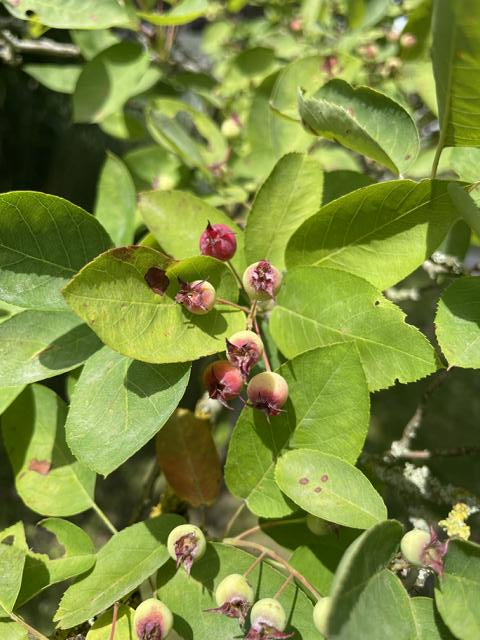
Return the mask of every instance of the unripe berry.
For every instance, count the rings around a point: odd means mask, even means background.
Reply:
[[[313,613],[313,621],[316,628],[323,636],[326,636],[327,624],[328,617],[330,613],[331,607],[331,597],[327,596],[319,599],[314,608]]]
[[[441,576],[443,572],[443,558],[447,552],[448,542],[441,542],[433,529],[428,532],[417,529],[413,529],[405,534],[402,539],[400,545],[402,554],[409,563],[415,566],[428,567],[432,569]]]
[[[233,117],[233,116],[224,120],[221,125],[221,132],[225,137],[229,139],[237,137],[241,133],[242,125],[238,117]]]
[[[209,312],[214,307],[216,296],[215,288],[208,282],[204,280],[198,280],[188,283],[179,279],[181,287],[175,298],[176,302],[183,305],[189,312],[198,315],[203,315]]]
[[[250,381],[247,388],[247,393],[250,405],[253,407],[263,411],[269,416],[276,416],[281,412],[281,408],[288,399],[288,385],[285,379],[277,373],[268,371],[255,375]]]
[[[308,514],[306,520],[306,524],[308,529],[315,535],[324,535],[330,533],[331,529],[331,523],[325,520],[312,515],[313,514]]]
[[[206,228],[201,234],[199,243],[200,251],[202,255],[210,256],[223,261],[230,260],[235,254],[237,244],[235,234],[231,228],[224,224],[210,224],[209,221]]]
[[[218,608],[206,610],[210,612],[220,613],[228,617],[238,619],[242,625],[245,621],[249,610],[254,599],[254,593],[253,589],[245,577],[239,574],[230,574],[220,582],[215,592],[215,597]]]
[[[206,548],[206,540],[204,534],[197,526],[189,524],[176,526],[170,533],[167,540],[167,549],[170,557],[176,561],[177,569],[181,564],[189,574],[194,561],[200,558],[205,554]]]
[[[226,360],[219,360],[210,364],[205,370],[203,376],[203,383],[209,394],[210,398],[216,399],[224,406],[229,409],[228,401],[239,395],[244,385],[244,380],[241,372],[232,364]]]
[[[293,633],[284,634],[283,632],[287,623],[287,617],[284,608],[276,599],[270,598],[264,598],[255,603],[250,613],[251,628],[245,640],[265,640],[284,639],[292,637]]]
[[[248,377],[251,369],[258,361],[262,355],[264,349],[262,339],[255,333],[248,330],[244,330],[233,334],[230,338],[226,340],[226,351],[227,357],[231,364],[238,368],[244,377]]]
[[[173,616],[169,608],[162,602],[154,598],[150,598],[142,602],[137,608],[134,615],[134,627],[138,640],[162,640],[167,637],[173,626]]]
[[[250,299],[255,300],[263,300],[274,299],[280,287],[282,280],[282,274],[278,269],[265,260],[261,260],[248,266],[243,275],[242,280],[243,285]]]

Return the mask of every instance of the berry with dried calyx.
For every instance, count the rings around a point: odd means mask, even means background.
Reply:
[[[150,598],[142,602],[135,611],[133,624],[138,640],[162,640],[167,637],[173,626],[173,615],[169,608],[162,602],[154,598]]]
[[[217,608],[206,610],[210,612],[220,613],[228,617],[238,619],[243,626],[254,599],[254,592],[252,587],[245,577],[239,574],[230,574],[219,583],[215,592],[215,596]]]
[[[405,534],[401,541],[400,546],[403,557],[412,565],[422,567],[428,567],[434,570],[437,574],[442,575],[443,571],[443,560],[448,548],[448,542],[441,542],[433,529],[429,532],[418,529],[413,529]]]
[[[201,529],[194,525],[188,524],[176,526],[170,533],[167,540],[167,547],[169,555],[176,562],[177,568],[182,565],[189,575],[193,562],[204,556],[206,549],[206,539]]]
[[[231,228],[224,224],[211,224],[209,221],[206,228],[201,234],[199,243],[200,251],[202,255],[210,256],[223,261],[228,261],[233,257],[236,251],[237,244],[235,234]]]
[[[231,408],[227,402],[239,395],[244,385],[244,379],[239,369],[226,360],[219,360],[210,364],[205,370],[203,374],[203,383],[209,394],[210,398],[218,400],[221,404],[227,408]]]
[[[317,517],[311,514],[307,514],[306,523],[308,529],[315,535],[324,535],[330,533],[332,530],[332,524],[324,519]]]
[[[242,124],[239,118],[236,114],[231,114],[233,115],[223,121],[221,125],[221,132],[225,137],[229,139],[238,137],[242,130]]]
[[[251,610],[250,617],[251,627],[245,639],[246,640],[281,640],[293,637],[294,633],[283,633],[287,623],[287,617],[284,608],[276,599],[270,598],[264,598],[255,603]]]
[[[216,298],[215,288],[208,282],[204,280],[197,280],[189,283],[179,279],[180,289],[175,298],[176,302],[183,305],[187,310],[193,314],[199,315],[203,315],[209,312],[214,306]]]
[[[287,400],[289,391],[287,382],[282,376],[275,372],[267,371],[255,375],[250,381],[247,388],[247,393],[250,406],[263,411],[269,416],[276,416],[281,412],[281,408]]]
[[[327,596],[319,599],[314,608],[313,613],[313,621],[316,628],[323,636],[326,636],[328,615],[329,616],[331,608],[331,597]]]
[[[259,360],[263,353],[264,347],[261,338],[255,333],[249,330],[245,330],[234,333],[231,337],[226,340],[226,355],[231,364],[238,368],[244,377],[248,377],[251,369]]]
[[[242,280],[243,285],[250,299],[259,301],[273,299],[278,291],[282,281],[282,275],[280,271],[269,262],[265,260],[261,260],[248,266],[243,275]]]

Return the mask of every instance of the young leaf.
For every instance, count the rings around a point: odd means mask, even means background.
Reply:
[[[381,497],[375,490],[366,477],[355,467],[336,456],[308,449],[299,449],[285,453],[278,461],[275,470],[275,479],[282,491],[305,511],[323,519],[349,527],[365,529],[387,518],[386,508]]]
[[[110,235],[115,244],[119,246],[133,243],[136,205],[136,193],[133,181],[128,170],[122,161],[109,151],[98,182],[95,210],[95,215]]]
[[[337,569],[332,587],[332,608],[328,623],[328,638],[334,640],[349,640],[353,638],[367,638],[371,640],[383,640],[390,638],[409,640],[416,637],[415,628],[408,595],[399,579],[387,568],[398,547],[403,531],[399,521],[388,520],[372,527],[353,542],[344,555]]]
[[[152,365],[130,359],[105,347],[88,360],[75,387],[66,424],[66,436],[69,447],[78,460],[98,472],[106,476],[133,455],[161,429],[180,401],[187,386],[190,373],[190,363],[180,364]]]
[[[28,64],[22,66],[22,70],[44,86],[54,91],[67,94],[73,93],[82,68],[80,65],[48,64]]]
[[[82,0],[81,4],[76,0],[5,0],[2,4],[7,8],[9,12],[18,18],[28,20],[34,14],[35,20],[40,24],[50,27],[61,29],[102,29],[114,26],[125,25],[129,19],[129,14],[124,4],[120,4],[117,0],[104,0],[100,3],[96,0]]]
[[[88,323],[106,345],[128,357],[147,362],[158,363],[187,362],[223,350],[227,336],[244,328],[245,316],[242,312],[220,305],[204,315],[192,315],[174,300],[179,288],[178,278],[189,282],[200,279],[209,281],[215,288],[219,298],[235,301],[238,296],[238,289],[233,275],[224,263],[206,256],[199,256],[176,263],[157,251],[144,246],[130,246],[109,250],[87,265],[64,289],[64,294],[70,307]],[[153,267],[163,270],[170,283],[164,294],[156,293],[145,279],[146,274]]]
[[[247,219],[245,235],[246,255],[247,263],[251,263],[264,259],[268,260],[281,270],[285,267],[284,254],[289,238],[304,221],[318,211],[321,205],[323,189],[323,173],[321,165],[317,160],[306,155],[292,153],[285,156],[277,163],[269,177],[259,190]]]
[[[111,247],[112,243],[106,232],[94,217],[75,205],[59,197],[35,192],[12,192],[0,195],[0,299],[22,307],[40,309],[61,309],[66,307],[59,291],[77,271],[97,255]]]
[[[101,347],[101,343],[95,334],[70,311],[37,311],[32,309],[21,312],[0,324],[0,377],[2,384],[10,386],[21,385],[56,376],[79,366]]]
[[[149,56],[142,46],[135,42],[123,41],[108,48],[100,53],[85,65],[78,79],[73,98],[74,122],[100,122],[120,109],[127,100],[137,92],[137,86],[147,70],[149,63]]]
[[[480,337],[480,313],[479,309],[480,299],[480,281],[475,277],[463,277],[452,284],[445,290],[439,302],[435,320],[437,337],[441,348],[450,366],[458,366],[466,368],[480,368],[480,354],[478,348],[478,341]]]
[[[168,514],[135,524],[114,535],[98,552],[96,564],[91,572],[66,590],[54,618],[60,629],[67,629],[83,622],[103,611],[138,586],[168,561],[169,557],[166,546],[166,541],[169,533],[176,526],[182,523],[182,517]]]
[[[38,523],[38,525],[54,534],[64,550],[62,556],[51,559],[47,554],[34,552],[29,549],[27,553],[20,592],[16,601],[16,608],[21,606],[44,589],[54,584],[82,574],[89,570],[95,563],[95,549],[90,538],[83,530],[72,523],[65,520],[54,518],[49,518]]]
[[[370,284],[356,276],[340,271],[315,267],[297,267],[288,272],[277,299],[278,303],[271,314],[270,327],[273,338],[284,355],[289,358],[314,348],[344,342],[353,342],[358,350],[370,391],[392,386],[396,380],[400,382],[411,382],[428,375],[438,369],[438,361],[434,349],[428,341],[416,328],[405,323],[405,317],[398,307],[389,302]]]
[[[195,507],[212,504],[218,496],[222,474],[220,462],[211,431],[211,425],[209,421],[196,418],[193,413],[185,409],[177,409],[156,438],[157,459],[165,478],[178,497]]]
[[[432,23],[433,38],[432,57],[439,111],[440,129],[439,150],[446,146],[480,147],[480,110],[478,106],[480,99],[480,4],[474,0],[458,0],[454,2],[447,0],[435,0]]]
[[[454,223],[460,216],[449,198],[447,182],[425,180],[420,183],[407,180],[377,183],[360,189],[331,202],[303,223],[289,241],[286,252],[286,263],[289,268],[303,264],[330,267],[355,274],[367,280],[381,290],[397,283],[412,272],[437,249]]]
[[[67,411],[65,403],[52,390],[40,385],[31,385],[25,390],[6,411],[2,418],[2,432],[6,450],[14,473],[16,490],[26,505],[34,511],[43,515],[54,516],[70,516],[92,508],[96,474],[74,459],[65,442],[64,425]]]
[[[435,591],[435,599],[440,614],[444,621],[455,636],[464,640],[476,640],[480,634],[480,612],[478,605],[480,594],[480,546],[467,541],[455,540],[450,542],[447,554],[444,561],[444,574],[439,580],[439,584]]]
[[[433,598],[427,597],[414,597],[410,599],[410,603],[414,620],[416,635],[414,636],[415,640],[456,640],[445,625],[437,612]]]
[[[133,622],[134,614],[134,610],[127,605],[119,605],[114,636],[115,640],[132,640],[134,637],[134,627]],[[93,625],[87,633],[86,640],[110,640],[112,632],[113,609],[110,610],[99,616]]]
[[[243,410],[234,430],[229,448],[225,473],[227,485],[234,495],[246,499],[249,509],[258,515],[269,518],[279,518],[292,512],[292,503],[280,492],[274,477],[274,468],[277,458],[287,446],[298,448],[305,447],[334,454],[350,462],[355,462],[361,450],[368,429],[369,413],[369,397],[364,374],[357,354],[352,345],[338,344],[326,348],[316,349],[303,354],[279,368],[279,372],[286,380],[289,386],[289,400],[284,407],[285,411],[268,422],[263,413],[247,407]]]
[[[337,142],[382,164],[396,174],[403,174],[415,160],[419,151],[419,136],[414,122],[405,109],[392,99],[377,91],[365,86],[354,88],[343,80],[335,79],[330,81],[311,97],[299,94],[299,111],[303,122],[307,129],[315,134]]]
[[[208,4],[207,0],[183,0],[174,6],[174,8],[167,12],[151,13],[142,11],[138,12],[138,16],[152,24],[160,26],[174,26],[186,24],[195,20],[204,14],[208,9]]]
[[[252,563],[255,557],[240,550],[223,544],[215,543],[209,545],[205,556],[194,564],[190,579],[184,571],[173,572],[172,567],[167,565],[161,569],[157,577],[159,598],[175,612],[174,621],[174,629],[180,637],[198,640],[233,640],[242,637],[237,620],[233,620],[225,616],[205,611],[216,606],[214,592],[221,580],[231,573],[244,573]],[[279,601],[284,606],[288,621],[287,632],[295,631],[295,640],[318,640],[318,635],[312,623],[312,604],[310,599],[294,585],[290,584],[279,597]],[[285,575],[264,561],[247,576],[254,590],[256,600],[273,596],[285,581]]]

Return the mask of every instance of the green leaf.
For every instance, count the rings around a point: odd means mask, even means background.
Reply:
[[[452,148],[449,155],[449,162],[452,168],[457,174],[461,180],[474,183],[480,180],[480,149],[469,147],[464,148],[460,147]]]
[[[387,14],[391,6],[390,0],[348,0],[348,20],[352,29],[365,29],[374,25]]]
[[[245,235],[246,257],[248,264],[263,259],[271,261],[278,269],[285,268],[284,255],[289,238],[304,221],[318,211],[321,205],[323,189],[323,174],[321,165],[317,160],[306,155],[292,153],[285,156],[277,163],[269,177],[259,190],[247,219]]]
[[[439,111],[440,129],[439,149],[446,146],[457,146],[476,147],[480,146],[480,110],[478,106],[480,99],[480,4],[474,0],[458,0],[454,2],[447,0],[435,0],[432,23],[433,38],[432,57]]]
[[[65,443],[64,426],[67,410],[65,403],[52,390],[40,385],[32,385],[27,388],[6,411],[2,418],[2,432],[6,450],[14,473],[16,490],[26,505],[34,511],[43,515],[54,516],[70,516],[92,508],[95,483],[95,474],[73,458]]]
[[[458,366],[466,368],[480,368],[480,354],[478,348],[478,342],[480,338],[480,281],[475,277],[463,277],[452,284],[445,290],[439,302],[435,321],[437,338],[441,348],[450,366]]]
[[[414,620],[416,635],[414,636],[415,640],[454,640],[454,636],[449,631],[442,621],[435,607],[434,600],[429,597],[414,597],[410,599],[410,603]]]
[[[0,388],[0,415],[2,415],[7,408],[24,389],[24,385],[15,385],[17,386],[3,387]]]
[[[324,173],[324,179],[322,205],[326,205],[332,201],[359,189],[374,184],[375,181],[368,175],[347,169],[329,171]],[[322,161],[321,155],[317,155],[318,159]]]
[[[330,267],[355,274],[364,278],[380,289],[386,288],[400,281],[422,264],[439,246],[449,230],[459,216],[448,196],[448,182],[424,180],[420,184],[407,180],[378,183],[364,187],[326,205],[315,215],[306,220],[289,241],[286,252],[286,263],[289,268],[301,264]]]
[[[299,111],[304,125],[313,133],[335,141],[378,162],[397,174],[403,174],[415,160],[419,150],[419,138],[417,129],[411,117],[405,109],[389,97],[368,87],[359,87],[355,89],[343,80],[335,79],[330,81],[311,97],[299,96]]]
[[[364,374],[356,352],[351,345],[339,344],[305,353],[280,367],[279,371],[285,378],[289,386],[289,399],[284,412],[268,421],[262,413],[248,408],[244,409],[237,423],[230,443],[225,473],[227,485],[234,495],[245,499],[250,510],[258,515],[269,518],[285,516],[292,511],[292,503],[280,492],[274,477],[274,467],[278,457],[287,446],[298,448],[305,447],[334,454],[350,462],[355,462],[361,450],[368,429],[369,413],[369,397]]]
[[[33,552],[29,549],[27,553],[21,588],[15,607],[18,608],[46,588],[57,583],[82,574],[89,570],[95,563],[95,549],[88,535],[79,527],[65,520],[54,518],[42,520],[38,525],[54,534],[59,544],[63,546],[63,555],[52,560],[47,554]]]
[[[463,218],[468,225],[477,235],[480,234],[480,202],[478,202],[478,187],[471,191],[466,189],[464,186],[457,183],[450,183],[449,186],[448,191],[453,204],[458,212]]]
[[[60,629],[67,629],[83,622],[103,611],[138,586],[168,561],[169,557],[166,546],[166,541],[169,533],[176,526],[182,523],[182,518],[169,514],[138,523],[128,527],[116,534],[99,550],[94,568],[88,575],[68,588],[63,597],[54,618]]]
[[[284,454],[276,463],[275,478],[281,490],[304,510],[316,516],[345,526],[362,529],[370,527],[387,517],[387,511],[382,499],[364,475],[355,467],[336,456],[308,449],[298,449]]]
[[[179,159],[174,155],[158,145],[154,144],[136,148],[130,151],[123,156],[123,160],[134,177],[138,189],[140,190],[152,188],[162,190],[169,190],[177,185],[181,177],[181,167]]]
[[[392,557],[397,550],[403,530],[398,521],[389,520],[372,527],[353,542],[342,558],[334,579],[332,589],[332,608],[328,623],[328,638],[334,640],[352,640],[356,638],[367,638],[371,640],[384,640],[389,637],[398,640],[410,640],[415,637],[415,628],[408,595],[398,577],[387,568]]]
[[[444,573],[439,580],[439,584],[435,591],[435,599],[440,614],[444,621],[456,637],[462,640],[476,640],[480,633],[480,612],[478,605],[480,594],[480,546],[466,541],[455,540],[450,542],[447,554],[444,560]]]
[[[120,3],[116,0],[104,0],[100,3],[96,0],[45,0],[2,0],[3,4],[11,14],[23,20],[28,20],[32,18],[32,11],[35,15],[35,20],[46,26],[61,29],[101,29],[114,26],[125,25],[129,20],[129,15],[124,3]]]
[[[174,628],[181,638],[200,640],[233,640],[242,636],[237,621],[205,610],[217,606],[213,594],[220,581],[231,573],[244,573],[252,563],[253,556],[242,551],[226,545],[216,543],[209,545],[205,556],[193,565],[190,579],[183,570],[174,572],[172,565],[166,565],[158,574],[158,594],[160,599],[175,612],[174,621]],[[295,586],[290,584],[278,598],[285,609],[288,621],[287,632],[295,631],[296,640],[318,640],[318,633],[313,626],[312,617],[312,604],[309,598]],[[257,566],[248,576],[256,594],[256,599],[271,597],[277,592],[285,580],[285,575],[264,561],[261,566]]]
[[[12,545],[5,544],[0,539],[0,606],[7,612],[12,611],[20,589],[25,561],[26,550]]]
[[[170,26],[183,25],[193,21],[207,12],[208,8],[208,4],[207,0],[183,0],[177,4],[169,11],[165,13],[153,13],[141,11],[137,15],[143,19],[153,24],[160,26]]]
[[[25,191],[7,193],[0,196],[0,298],[15,305],[40,309],[66,308],[60,290],[78,270],[97,255],[112,246],[110,238],[95,218],[77,206],[59,197],[41,193]]]
[[[28,64],[22,66],[22,70],[37,81],[42,85],[52,90],[57,92],[69,94],[73,93],[74,89],[82,68],[81,66],[77,65],[41,64]]]
[[[125,41],[114,45],[102,51],[84,66],[77,83],[73,97],[74,122],[99,122],[118,111],[128,99],[137,92],[137,86],[148,67],[149,61],[147,52],[137,43]]]
[[[136,192],[132,178],[127,168],[121,160],[111,152],[107,152],[107,156],[101,172],[97,188],[97,194],[95,208],[95,216],[107,231],[116,245],[120,246],[132,243],[134,238],[136,202]]]
[[[90,30],[79,29],[77,30],[71,30],[70,34],[73,41],[79,48],[83,57],[87,60],[90,60],[103,50],[119,42],[119,35],[108,29]]]
[[[134,636],[134,628],[133,624],[134,610],[125,604],[118,607],[118,613],[115,628],[115,640],[133,640]],[[93,625],[87,633],[86,640],[110,640],[112,630],[113,610],[109,610],[97,618]]]
[[[100,348],[101,344],[95,334],[70,311],[45,311],[25,310],[0,324],[0,377],[2,384],[10,386],[24,384],[55,376],[77,367]],[[14,343],[16,349],[11,349]]]
[[[175,263],[161,253],[144,246],[131,246],[111,250],[103,254],[86,266],[63,290],[68,303],[92,328],[106,345],[126,356],[147,362],[158,363],[186,362],[224,350],[226,337],[244,328],[245,320],[244,313],[219,304],[206,315],[192,315],[173,299],[179,288],[177,277],[187,281],[202,279],[208,280],[216,289],[218,297],[235,301],[238,295],[238,289],[233,276],[225,264],[213,258],[200,256]],[[164,295],[155,294],[145,281],[145,275],[152,266],[164,269],[170,281],[168,289]]]
[[[211,424],[209,420],[196,418],[194,414],[186,409],[178,409],[168,421],[163,430],[157,435],[156,442],[157,460],[168,484],[173,490],[177,497],[195,507],[213,504],[218,496],[222,477],[222,471],[219,457],[212,434]]]
[[[190,364],[152,365],[130,359],[105,347],[88,360],[75,387],[66,424],[66,436],[69,447],[77,459],[98,473],[107,475],[128,459],[159,431],[176,408],[187,386],[190,372]]]
[[[270,320],[270,329],[275,342],[286,357],[290,358],[316,347],[345,342],[353,342],[357,348],[365,373],[370,391],[392,386],[396,380],[400,382],[411,382],[428,375],[438,369],[438,360],[433,348],[426,338],[414,327],[405,323],[405,317],[398,307],[387,300],[370,284],[356,276],[340,271],[315,267],[296,267],[287,273]]]
[[[188,192],[176,191],[150,191],[140,194],[139,211],[144,221],[164,251],[178,259],[190,258],[199,255],[199,239],[201,234],[205,229],[209,221],[213,224],[225,224],[233,229],[236,235],[237,245],[237,251],[231,262],[242,273],[246,266],[244,258],[244,233],[226,214]]]
[[[0,638],[4,638],[10,640],[29,640],[29,638],[27,630],[19,624],[8,618],[1,617],[1,610],[0,612]]]
[[[323,69],[324,57],[316,55],[298,59],[291,62],[282,68],[273,86],[270,98],[270,106],[276,113],[300,122],[296,94],[299,86],[311,93],[317,90],[328,79],[328,74]],[[304,139],[307,144],[311,144],[313,140],[311,136],[304,132],[299,127],[297,131],[298,136]]]

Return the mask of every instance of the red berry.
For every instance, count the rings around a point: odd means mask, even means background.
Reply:
[[[226,351],[228,360],[241,371],[242,375],[246,378],[249,374],[252,367],[257,363],[261,356],[264,348],[261,338],[255,333],[247,330],[237,332],[226,340]]]
[[[176,302],[183,305],[189,312],[198,315],[203,315],[209,312],[215,304],[216,294],[214,287],[208,282],[204,280],[197,280],[190,283],[185,282],[179,279],[181,287],[175,298]]]
[[[134,626],[138,640],[164,640],[167,636],[172,628],[173,624],[173,616],[169,608],[162,602],[154,598],[150,598],[142,602],[137,608],[134,615]]]
[[[225,407],[229,408],[228,401],[239,395],[245,382],[239,369],[226,360],[220,360],[210,364],[203,373],[203,382],[205,387],[208,391],[210,397],[218,400]]]
[[[249,383],[247,389],[247,393],[249,400],[251,406],[265,412],[269,416],[273,416],[277,415],[281,412],[281,408],[288,399],[288,385],[285,379],[280,375],[274,372],[266,371],[254,376]]]
[[[282,280],[282,274],[278,269],[265,260],[262,260],[250,265],[245,271],[242,279],[243,285],[249,297],[253,300],[264,300],[273,299],[280,287]]]
[[[228,261],[235,255],[237,244],[235,234],[231,228],[224,224],[211,224],[208,222],[207,226],[201,235],[199,243],[201,254],[213,257],[223,261]]]

